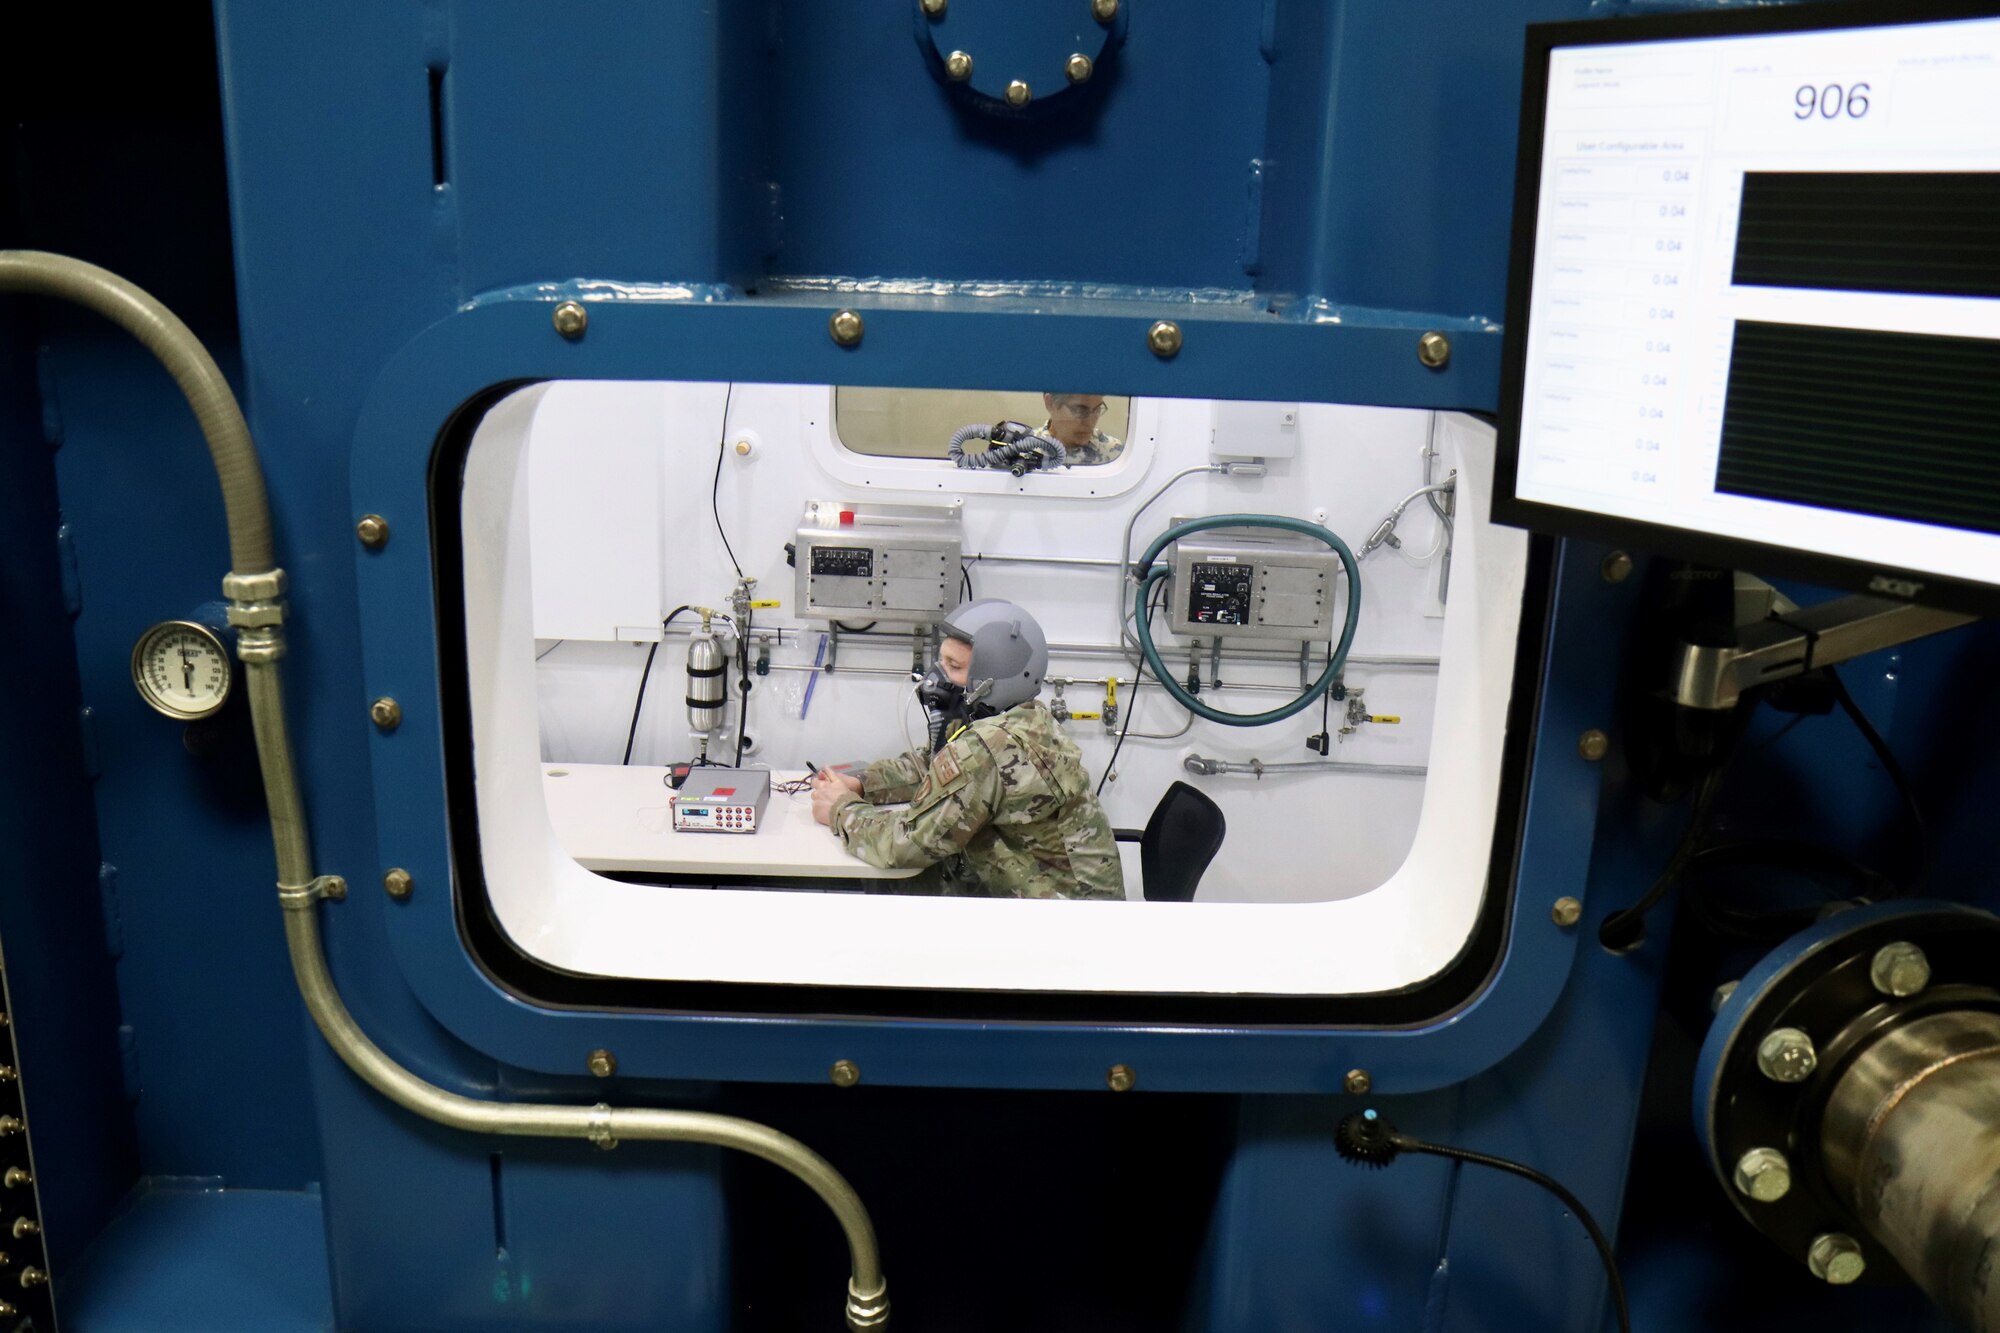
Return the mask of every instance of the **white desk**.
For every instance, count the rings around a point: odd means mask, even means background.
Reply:
[[[588,870],[712,875],[859,878],[905,878],[919,871],[875,868],[852,856],[831,830],[813,820],[810,791],[789,795],[773,789],[756,833],[677,832],[672,826],[670,797],[674,794],[661,767],[546,763],[541,766],[543,789],[552,830],[569,855]],[[772,784],[806,775],[802,772],[772,771]]]

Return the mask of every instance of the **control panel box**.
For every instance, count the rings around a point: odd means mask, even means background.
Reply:
[[[957,506],[864,504],[859,502],[815,501],[808,503],[795,539],[796,606],[803,617],[912,624],[932,624],[958,604],[961,584],[962,526]]]
[[[754,833],[769,801],[771,776],[767,770],[697,767],[673,798],[672,826],[676,832]]]
[[[1172,573],[1167,596],[1170,629],[1177,635],[1204,638],[1241,638],[1298,641],[1326,638],[1331,630],[1340,565],[1337,554],[1320,542],[1276,529],[1219,529],[1176,543],[1170,554]]]

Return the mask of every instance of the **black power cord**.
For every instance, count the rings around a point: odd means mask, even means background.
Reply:
[[[662,622],[662,635],[649,648],[639,684],[626,745],[621,763],[626,766],[630,763],[650,672],[657,652],[665,637],[665,631],[679,615],[692,609],[689,605],[684,604],[672,610]]]
[[[1448,1145],[1430,1143],[1403,1134],[1371,1108],[1344,1116],[1334,1133],[1337,1153],[1350,1163],[1379,1169],[1388,1165],[1403,1151],[1433,1155],[1503,1171],[1533,1182],[1553,1194],[1579,1220],[1596,1249],[1605,1270],[1621,1333],[1632,1333],[1626,1293],[1610,1242],[1589,1211],[1571,1191],[1548,1175],[1511,1160]]]
[[[1911,894],[1921,893],[1928,881],[1932,864],[1932,850],[1928,828],[1909,778],[1882,736],[1858,706],[1834,667],[1821,669],[1833,689],[1836,701],[1861,733],[1894,785],[1903,804],[1915,845],[1915,870],[1904,884],[1904,892]]]
[[[1696,782],[1687,826],[1669,862],[1652,884],[1634,903],[1607,916],[1599,928],[1599,940],[1604,947],[1615,952],[1630,951],[1645,941],[1645,916],[1672,891],[1697,853],[1707,829],[1710,812],[1719,789],[1725,765],[1719,763],[1704,770]]]
[[[719,479],[727,449],[727,421],[734,388],[732,381],[726,391],[714,473],[711,489],[711,507],[717,529],[739,580],[743,578],[743,571],[733,552],[719,513]]]
[[[969,563],[961,562],[961,581],[966,602],[971,602],[976,600],[969,572]]]

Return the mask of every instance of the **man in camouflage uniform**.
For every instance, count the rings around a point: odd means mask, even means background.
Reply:
[[[938,667],[946,681],[964,691],[967,706],[949,711],[935,756],[910,754],[873,763],[859,779],[822,772],[814,780],[813,811],[859,859],[882,868],[940,867],[943,894],[957,896],[1124,899],[1122,870],[1110,826],[1093,794],[1078,751],[1037,696],[1047,661],[1046,643],[1035,621],[1012,603],[990,599],[962,605],[945,620]]]
[[[1107,408],[1103,395],[1059,393],[1043,393],[1048,419],[1034,432],[1063,446],[1066,464],[1070,466],[1095,466],[1107,464],[1121,455],[1125,447],[1123,441],[1096,429],[1096,424]]]

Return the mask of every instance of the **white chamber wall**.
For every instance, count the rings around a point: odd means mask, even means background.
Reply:
[[[837,480],[828,388],[760,385],[559,383],[545,387],[528,436],[537,694],[544,761],[617,763],[623,755],[641,673],[663,614],[684,603],[726,608],[736,576],[716,516],[741,567],[780,608],[756,613],[754,624],[789,631],[749,695],[747,763],[783,768],[864,760],[905,749],[923,727],[911,699],[909,641],[840,640],[837,671],[807,673],[826,626],[792,616],[794,574],[784,554],[809,499],[944,504],[959,499],[967,554],[1115,558],[1131,512],[1174,473],[1210,462],[1213,403],[1193,400],[1134,400],[1130,463],[1115,495],[1047,495],[1028,476],[1017,490],[953,494],[958,473],[937,463],[908,462],[911,490]],[[1319,705],[1274,726],[1238,729],[1198,719],[1179,739],[1141,739],[1141,732],[1178,732],[1189,715],[1154,685],[1119,692],[1120,707],[1138,709],[1103,799],[1113,825],[1140,827],[1171,782],[1185,780],[1215,798],[1227,817],[1227,840],[1201,882],[1199,902],[1304,902],[1353,897],[1383,884],[1410,854],[1426,779],[1360,768],[1198,777],[1182,766],[1190,753],[1245,764],[1315,761],[1304,740],[1321,729]],[[1467,449],[1490,454],[1491,431],[1465,418],[1413,411],[1303,404],[1296,457],[1272,461],[1264,478],[1186,477],[1144,512],[1133,534],[1135,555],[1174,518],[1240,511],[1323,521],[1356,550],[1390,508],[1422,483],[1426,440],[1441,452],[1434,475],[1444,479]],[[1374,715],[1398,716],[1335,741],[1329,759],[1362,765],[1427,766],[1432,753],[1436,668],[1365,664],[1369,657],[1437,659],[1443,639],[1438,590],[1437,520],[1419,498],[1398,527],[1402,549],[1380,548],[1362,561],[1362,611],[1346,680]],[[977,595],[1009,598],[1032,610],[1054,644],[1117,644],[1116,570],[976,560],[969,567]],[[656,652],[631,762],[657,764],[690,757],[683,638],[670,635]],[[1222,680],[1298,687],[1297,663],[1252,663],[1225,647]],[[1116,737],[1097,720],[1066,724],[1094,777],[1103,773]],[[1289,696],[1260,690],[1205,688],[1211,673],[1203,656],[1204,700],[1235,712],[1265,711]],[[1052,676],[1132,676],[1118,658],[1054,653]],[[1066,686],[1071,710],[1100,711],[1103,686]],[[881,668],[893,675],[850,674],[849,667]]]

